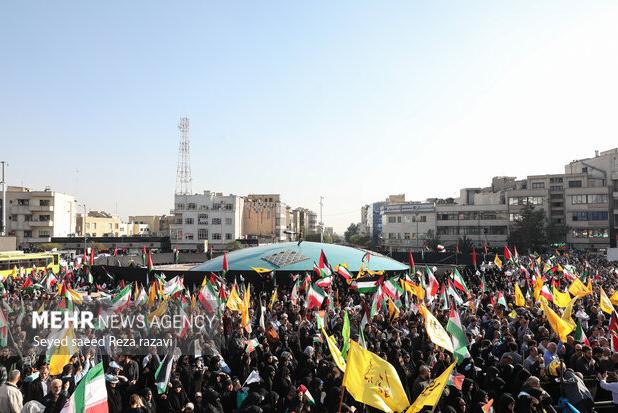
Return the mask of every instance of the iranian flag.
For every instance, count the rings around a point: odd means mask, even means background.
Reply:
[[[547,299],[548,301],[553,302],[553,295],[548,286],[544,284],[541,290],[540,295]]]
[[[461,305],[463,304],[463,300],[457,293],[454,288],[453,288],[450,280],[448,280],[448,285],[447,292],[455,301],[457,306]]]
[[[108,413],[107,392],[105,382],[103,363],[99,363],[91,369],[90,369],[84,378],[77,385],[74,392],[61,411],[61,413]]]
[[[308,291],[307,297],[307,301],[306,305],[308,310],[314,307],[319,308],[324,300],[326,295],[322,289],[316,285],[311,284]]]
[[[131,283],[125,287],[118,293],[114,297],[111,302],[111,308],[113,312],[118,313],[122,311],[127,308],[130,302],[131,290]]]
[[[454,354],[458,364],[460,364],[465,358],[469,358],[470,354],[467,348],[468,342],[465,334],[458,314],[453,307],[451,308],[446,328],[446,331],[450,333],[452,342],[453,342]]]
[[[142,305],[146,303],[148,299],[148,296],[144,288],[140,286],[139,292],[136,297],[135,301],[135,305]]]
[[[200,302],[204,307],[208,313],[213,313],[215,309],[216,305],[218,301],[218,296],[211,284],[207,280],[206,282],[199,292],[198,294],[198,298]]]
[[[352,277],[352,276],[349,272],[343,265],[339,265],[337,268],[337,273],[348,281],[348,282],[351,281]]]
[[[381,286],[380,285],[375,293],[374,293],[372,301],[372,305],[370,311],[370,319],[372,319],[375,314],[380,311],[382,304],[383,298],[382,300],[383,294]]]
[[[297,391],[297,392],[301,394],[301,396],[304,396],[309,404],[314,405],[315,401],[313,397],[309,391],[307,387],[302,384],[298,386]]]
[[[427,287],[426,296],[428,297],[428,301],[431,302],[433,301],[437,293],[439,288],[439,284],[433,273],[429,268],[430,267],[426,266],[426,272],[428,276],[429,281],[429,285]]]
[[[331,277],[330,275],[320,279],[315,283],[320,287],[323,288],[329,288],[332,282],[332,275]]]
[[[577,319],[575,332],[574,333],[574,340],[577,342],[581,343],[585,343],[586,345],[590,345],[590,343],[581,325],[581,323],[579,319]]]
[[[290,301],[295,305],[297,304],[299,297],[299,286],[300,280],[297,280],[295,283],[291,292]]]
[[[399,282],[395,281],[395,277],[394,277],[384,282],[383,287],[383,292],[392,299],[395,300],[399,299],[399,297],[403,291]]]
[[[176,276],[170,280],[165,282],[164,289],[164,295],[167,296],[172,296],[178,292],[182,291],[184,288],[184,284],[183,280],[180,276]]]

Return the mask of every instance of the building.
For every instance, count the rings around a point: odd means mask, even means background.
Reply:
[[[359,227],[359,234],[364,235],[370,235],[369,214],[368,216],[369,209],[369,205],[365,205],[361,207],[361,219]]]
[[[299,234],[314,234],[318,232],[318,226],[317,213],[314,212],[308,209],[300,207],[292,210],[291,230]]]
[[[379,202],[375,202],[368,205],[367,215],[368,221],[368,231],[372,241],[372,245],[376,246],[381,244],[382,230],[382,213],[381,211],[386,202],[383,201]]]
[[[174,216],[174,221],[170,227],[170,235],[172,248],[187,251],[203,251],[211,246],[214,251],[224,251],[227,245],[242,237],[242,228],[244,199],[240,196],[204,191],[203,194],[184,195],[180,194],[175,194],[175,207],[171,212]]]
[[[77,217],[75,231],[76,235],[80,237],[86,236],[89,237],[116,237],[129,235],[129,233],[126,226],[124,226],[121,218],[103,211],[89,211],[84,220],[84,214],[79,214]]]
[[[6,197],[7,235],[16,237],[17,248],[28,248],[35,244],[50,242],[52,236],[67,236],[75,231],[77,208],[76,199],[71,195],[53,191],[49,188],[42,190],[34,190],[24,187],[7,186]],[[2,202],[0,201],[0,209]],[[2,215],[0,212],[0,220]]]
[[[242,232],[244,238],[256,238],[264,243],[287,241],[289,236],[286,232],[291,230],[291,222],[288,222],[289,208],[286,204],[282,203],[279,194],[250,194],[244,198]]]
[[[405,197],[401,196],[393,200],[404,202],[387,202],[381,207],[382,217],[382,246],[389,249],[390,252],[405,251],[422,248],[427,238],[428,232],[432,230],[435,235],[436,225],[436,208],[434,203],[406,202]]]
[[[133,230],[132,235],[139,235],[141,231],[148,233],[152,236],[168,236],[170,228],[169,224],[172,220],[173,216],[159,215],[140,215],[138,216],[129,216],[128,222],[133,225]]]

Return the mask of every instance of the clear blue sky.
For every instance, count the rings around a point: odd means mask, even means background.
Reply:
[[[91,207],[127,215],[165,213],[172,207],[178,147],[178,117],[190,116],[194,192],[208,189],[230,193],[281,193],[288,204],[318,209],[319,195],[325,195],[325,224],[341,231],[350,221],[359,221],[361,204],[383,199],[390,193],[406,193],[408,199],[456,195],[459,187],[488,185],[491,176],[560,172],[567,161],[593,155],[594,150],[618,146],[618,118],[615,113],[618,90],[618,3],[569,1],[467,2],[437,1],[308,1],[304,2],[114,1],[5,1],[0,4],[0,159],[9,161],[9,183],[39,188],[48,185],[57,190],[72,193]]]

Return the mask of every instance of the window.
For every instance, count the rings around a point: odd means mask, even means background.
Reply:
[[[92,229],[96,230],[97,228],[97,224],[96,223],[92,223]]]
[[[232,240],[232,234],[230,233],[226,233],[225,235],[225,239],[228,240]]]
[[[39,231],[39,238],[50,237],[51,235],[50,230],[46,229],[42,229],[40,230]]]
[[[42,222],[46,222],[50,221],[50,215],[40,215],[39,217],[39,221]]]
[[[573,214],[573,221],[604,221],[608,220],[609,216],[608,211],[579,211]]]
[[[608,195],[606,194],[592,194],[588,196],[587,200],[589,204],[607,203],[608,201]]]
[[[24,217],[24,221],[27,222],[33,221],[32,220],[32,215],[28,214],[30,215],[25,215]]]
[[[581,180],[578,180],[574,181],[568,181],[568,187],[571,188],[581,188],[582,186],[582,182]]]
[[[46,206],[46,207],[50,206],[50,200],[40,200],[39,203],[40,206]]]
[[[533,182],[532,185],[532,189],[544,189],[545,187],[545,183],[543,182]]]
[[[585,195],[573,195],[572,197],[571,195],[572,203],[573,204],[583,204],[587,203],[587,196]]]
[[[24,237],[27,238],[31,238],[32,236],[32,232],[31,230],[28,230],[24,231]]]
[[[562,191],[563,189],[564,188],[560,185],[551,185],[550,187],[550,191]]]
[[[225,218],[225,224],[228,225],[232,225],[232,218]]]
[[[221,233],[213,233],[212,235],[212,239],[215,240],[221,240]]]
[[[589,229],[591,228],[583,229],[577,228],[571,230],[571,235],[575,238],[604,238],[608,237],[608,230],[603,228],[595,228]]]
[[[233,210],[233,207],[234,205],[230,203],[226,203],[228,204],[225,204],[225,209],[228,210]]]
[[[29,199],[17,199],[17,204],[20,206],[28,206],[29,204]]]
[[[401,216],[397,216],[397,223],[401,223],[402,221],[402,217]]]
[[[396,238],[396,234],[394,233],[389,233],[388,235],[388,239],[394,239]]]
[[[175,220],[175,224],[178,225],[182,225],[182,218],[176,218]]]
[[[396,223],[396,217],[394,216],[389,216],[388,219],[388,223]]]
[[[553,208],[561,208],[563,207],[563,203],[561,202],[552,202],[551,205]]]
[[[522,218],[521,214],[510,213],[509,220],[513,222],[518,221],[520,221]]]
[[[190,225],[194,224],[194,219],[192,218],[185,218],[185,224]]]
[[[563,178],[561,177],[556,177],[554,178],[550,178],[550,183],[561,183],[563,182]]]
[[[563,195],[561,194],[551,194],[550,197],[553,200],[560,199],[560,201],[563,197]]]
[[[406,240],[410,240],[410,233],[404,233],[404,239]]]
[[[180,203],[176,204],[176,209],[178,210],[182,210],[184,209],[184,205],[183,203]]]
[[[119,223],[115,223],[115,229],[119,229]]]
[[[198,229],[198,240],[207,240],[208,238],[208,230],[206,229]]]
[[[184,239],[187,240],[193,240],[194,238],[194,234],[192,233],[185,233],[184,235]]]
[[[420,222],[426,222],[426,218],[428,218],[424,215],[421,215],[420,218]]]
[[[212,221],[211,221],[213,225],[220,225],[221,223],[221,218],[212,218]]]
[[[195,203],[188,203],[187,206],[187,210],[195,210],[197,207]]]

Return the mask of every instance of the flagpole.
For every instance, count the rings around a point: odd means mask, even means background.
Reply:
[[[340,397],[339,404],[338,408],[337,413],[340,413],[343,401],[345,391],[345,387],[342,382],[342,385]]]

